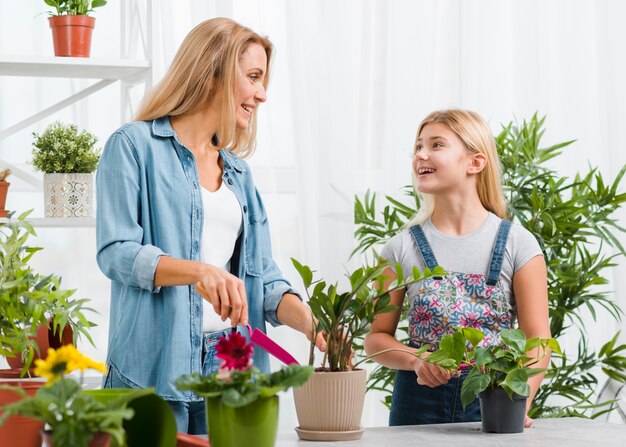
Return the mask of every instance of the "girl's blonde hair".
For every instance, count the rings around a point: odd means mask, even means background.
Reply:
[[[267,56],[267,66],[263,84],[267,88],[269,77],[269,67],[273,48],[270,40],[227,18],[214,18],[198,24],[185,38],[164,78],[145,98],[134,119],[138,121],[147,121],[166,116],[180,116],[207,108],[215,101],[219,101],[220,117],[217,133],[220,147],[228,148],[243,158],[249,157],[254,151],[256,133],[256,112],[252,116],[246,130],[236,129],[236,116],[237,106],[234,102],[234,94],[239,74],[239,60],[250,44],[256,43],[262,46]]]
[[[444,125],[457,135],[469,152],[484,154],[487,160],[486,166],[477,176],[477,192],[482,205],[489,211],[503,219],[507,219],[507,211],[501,183],[501,169],[494,138],[489,126],[481,116],[474,112],[460,109],[450,109],[430,113],[419,125],[416,138],[416,142],[425,126],[434,123],[439,123]],[[423,223],[431,216],[435,208],[435,199],[432,195],[419,192],[417,175],[413,172],[412,176],[414,189],[421,202],[421,206],[413,220],[406,225],[410,226]]]

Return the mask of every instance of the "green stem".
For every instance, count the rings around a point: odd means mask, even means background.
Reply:
[[[374,357],[385,353],[394,351],[401,352],[408,354],[409,354],[415,357],[422,358],[421,354],[417,354],[413,352],[398,348],[390,348],[383,350],[370,355],[360,360],[354,364],[353,369],[356,369],[358,365]]]

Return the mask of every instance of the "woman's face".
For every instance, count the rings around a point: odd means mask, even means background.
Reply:
[[[239,71],[236,90],[235,91],[235,103],[237,107],[236,114],[236,125],[238,129],[246,129],[253,114],[259,103],[265,102],[266,98],[265,88],[263,83],[266,75],[267,67],[267,58],[266,53],[263,47],[256,43],[252,43],[247,48],[242,55],[239,61]]]

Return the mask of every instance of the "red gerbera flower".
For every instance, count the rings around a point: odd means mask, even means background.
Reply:
[[[223,360],[222,368],[244,370],[250,366],[253,349],[252,344],[247,342],[246,338],[235,332],[227,336],[221,337],[216,346],[217,357]]]

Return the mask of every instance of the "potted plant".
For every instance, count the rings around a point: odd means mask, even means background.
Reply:
[[[26,218],[30,212],[26,212],[16,219],[12,219],[7,223],[0,223],[0,318],[0,354],[18,369],[8,370],[0,370],[0,376],[14,380],[27,374],[32,361],[41,354],[45,357],[52,332],[52,339],[60,342],[60,338],[71,327],[74,337],[81,333],[91,342],[87,329],[92,326],[83,313],[85,300],[72,300],[71,296],[75,291],[61,289],[59,278],[53,275],[45,276],[34,272],[28,265],[30,259],[40,248],[27,246],[28,236],[36,234]],[[9,419],[0,430],[0,445],[10,445],[14,447],[32,447],[37,441],[42,424],[37,421],[29,420],[16,416]],[[34,394],[42,383],[36,380],[23,379],[12,384],[21,386],[25,393]],[[0,406],[18,400],[22,396],[3,389],[0,393]],[[13,363],[13,357],[17,363]]]
[[[17,355],[25,362],[21,373],[25,375],[33,361],[39,354],[47,350],[49,329],[60,338],[67,327],[72,328],[74,340],[81,334],[91,341],[88,329],[94,325],[86,317],[83,312],[91,309],[84,307],[87,299],[70,299],[75,291],[62,289],[59,277],[52,275],[45,276],[35,272],[28,264],[32,256],[42,248],[27,246],[28,237],[35,234],[33,227],[26,219],[30,211],[7,223],[0,223],[0,300],[2,311],[0,315],[0,355],[11,358]],[[38,328],[43,326],[46,330],[44,339],[38,344],[36,337]]]
[[[0,217],[5,217],[8,215],[9,211],[5,209],[8,190],[10,183],[6,181],[7,176],[12,172],[7,168],[7,169],[0,170]]]
[[[45,217],[91,217],[93,209],[93,172],[96,170],[100,155],[100,150],[94,148],[98,138],[86,131],[79,131],[76,125],[65,125],[59,122],[55,122],[49,126],[40,134],[34,133],[33,165],[35,169],[44,173],[44,185]]]
[[[43,0],[47,5],[54,8],[54,12],[50,12],[49,23],[52,30],[55,56],[84,57],[90,57],[91,38],[93,29],[95,25],[95,18],[88,16],[94,9],[105,5],[108,0]]]
[[[132,400],[153,393],[152,389],[129,390],[118,397],[105,403],[95,398],[93,394],[82,390],[81,383],[64,376],[76,370],[82,371],[91,368],[106,374],[105,364],[98,363],[83,355],[72,345],[66,345],[57,350],[50,349],[46,360],[37,359],[35,374],[48,379],[46,386],[40,388],[34,396],[29,396],[19,387],[2,386],[3,389],[9,389],[23,396],[22,400],[3,406],[0,418],[0,426],[11,416],[23,416],[44,421],[47,427],[43,435],[45,447],[61,446],[108,447],[111,437],[119,447],[126,444],[123,422],[133,417],[134,411],[127,407]]]
[[[253,444],[257,447],[274,447],[278,424],[278,391],[300,386],[307,381],[312,372],[312,367],[292,364],[270,374],[263,374],[252,365],[253,346],[240,334],[234,332],[228,336],[221,338],[216,345],[217,357],[223,360],[218,372],[209,376],[194,374],[181,376],[175,383],[180,390],[191,390],[197,395],[205,398],[206,411],[210,443],[212,447],[236,447]]]
[[[376,315],[394,310],[395,306],[390,305],[389,292],[430,276],[441,276],[446,273],[440,268],[421,272],[416,268],[405,279],[401,266],[396,264],[397,278],[385,288],[381,287],[387,278],[383,273],[390,266],[385,259],[378,259],[375,265],[360,267],[349,275],[350,290],[340,293],[336,284],[327,285],[325,281],[314,281],[311,269],[292,258],[293,264],[301,277],[307,293],[312,314],[317,323],[316,330],[325,334],[327,344],[321,366],[317,368],[309,381],[303,386],[294,390],[296,409],[300,426],[296,430],[301,439],[312,440],[345,440],[360,439],[364,430],[360,425],[366,388],[366,371],[357,367],[362,362],[352,363],[355,340],[367,333]],[[312,342],[309,360],[310,366],[314,363]],[[379,352],[367,358],[383,353]]]
[[[461,390],[461,401],[464,408],[479,397],[483,432],[496,433],[518,433],[523,431],[526,411],[526,400],[530,393],[530,387],[527,382],[530,377],[545,371],[545,368],[535,368],[531,367],[547,354],[548,349],[557,354],[562,354],[559,344],[554,338],[534,338],[526,339],[524,332],[519,329],[502,330],[501,335],[502,344],[488,345],[482,343],[484,335],[480,330],[470,327],[462,327],[452,334],[443,336],[438,349],[424,359],[452,372],[470,371],[463,383]],[[530,351],[537,352],[536,358],[529,355]]]

